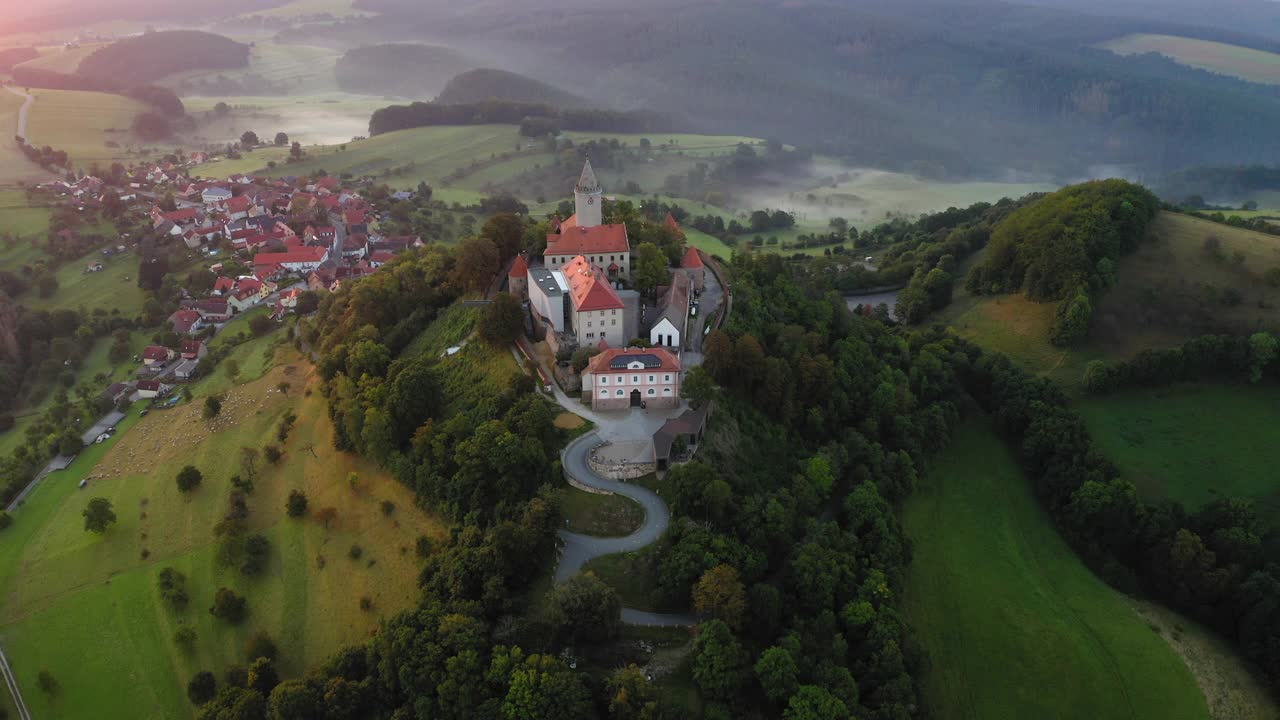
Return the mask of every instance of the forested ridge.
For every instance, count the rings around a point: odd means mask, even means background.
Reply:
[[[1011,168],[1075,178],[1101,164],[1159,173],[1207,163],[1251,162],[1280,155],[1280,142],[1270,130],[1280,118],[1280,90],[1195,70],[1156,55],[1121,57],[1092,45],[1131,32],[1162,32],[1199,37],[1207,32],[1159,21],[1106,18],[995,2],[957,4],[934,0],[846,3],[747,3],[640,7],[605,2],[590,13],[550,13],[520,4],[504,3],[447,16],[401,0],[364,0],[364,7],[388,13],[362,22],[396,37],[415,37],[498,48],[521,59],[521,72],[546,82],[576,77],[575,91],[602,107],[653,110],[674,114],[698,130],[772,137],[856,158],[869,165],[951,177]],[[585,59],[594,72],[581,73]]]
[[[398,130],[437,125],[465,125],[498,123],[519,124],[530,118],[549,120],[561,129],[570,130],[630,133],[670,131],[673,127],[669,118],[650,112],[625,112],[580,108],[561,108],[539,103],[511,102],[496,100],[491,100],[477,103],[452,105],[436,102],[415,102],[408,105],[393,105],[376,110],[370,120],[370,134],[375,135]]]
[[[475,67],[476,63],[457,51],[445,47],[406,43],[359,47],[349,50],[338,61],[335,67],[336,80],[343,90],[354,93],[399,95],[426,100],[438,94],[453,77],[470,68]]]
[[[583,99],[559,88],[513,72],[489,68],[481,68],[462,73],[450,80],[438,98],[441,104],[468,104],[494,100],[521,103],[538,103],[562,107],[573,107],[585,105]]]
[[[245,67],[249,64],[249,46],[215,34],[197,31],[163,31],[148,33],[120,40],[96,51],[81,61],[77,71],[80,75],[117,81],[121,78],[129,78],[133,84],[152,82],[171,74],[200,69],[227,69]]]

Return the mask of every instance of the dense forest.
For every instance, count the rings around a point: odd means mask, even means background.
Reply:
[[[129,78],[129,83],[138,84],[153,82],[169,75],[192,70],[241,68],[249,65],[249,46],[215,34],[196,31],[165,31],[148,33],[118,41],[96,51],[81,61],[77,72],[81,75],[118,82],[122,78]]]
[[[542,104],[560,107],[577,107],[585,104],[582,99],[549,84],[509,71],[486,68],[480,68],[462,73],[450,80],[438,98],[438,102],[445,104],[471,104],[493,101]]]
[[[185,107],[180,98],[171,90],[162,86],[150,84],[134,85],[130,75],[124,75],[123,79],[60,73],[35,68],[15,67],[12,72],[16,84],[29,88],[42,88],[102,92],[123,95],[147,104],[169,117],[179,117],[185,114]]]
[[[1132,175],[1166,172],[1207,163],[1227,164],[1280,156],[1280,140],[1269,130],[1280,121],[1280,92],[1275,87],[1252,84],[1182,66],[1156,55],[1122,57],[1092,46],[1128,32],[1164,32],[1199,37],[1203,31],[1150,20],[1121,20],[984,0],[960,4],[935,0],[794,3],[664,4],[640,7],[610,0],[593,5],[593,13],[555,13],[523,3],[495,2],[453,12],[406,0],[361,0],[361,6],[387,14],[348,25],[351,33],[376,28],[391,38],[463,43],[483,50],[537,79],[582,78],[579,93],[604,107],[653,110],[677,115],[694,129],[772,137],[856,158],[866,164],[943,177],[1014,169],[1075,179],[1101,165],[1124,168]],[[582,73],[584,59],[594,71]]]
[[[671,125],[669,118],[645,112],[622,112],[588,109],[560,108],[537,103],[519,103],[495,101],[487,101],[474,104],[455,105],[417,102],[406,105],[393,105],[375,111],[370,121],[370,135],[400,130],[435,125],[463,125],[496,123],[521,124],[527,119],[534,118],[552,121],[559,129],[629,133],[670,131]]]
[[[340,88],[351,93],[393,95],[425,100],[435,98],[452,78],[477,65],[474,61],[454,50],[438,46],[403,43],[360,47],[347,51],[336,64],[335,73]]]

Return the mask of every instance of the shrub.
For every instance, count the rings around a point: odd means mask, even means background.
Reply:
[[[222,407],[220,399],[216,396],[207,396],[202,412],[203,419],[211,419],[217,416],[220,412]]]
[[[186,608],[189,598],[185,588],[185,575],[171,567],[166,567],[161,570],[158,577],[158,585],[161,598],[170,604],[173,609],[180,612]]]
[[[38,684],[41,690],[50,695],[54,695],[60,690],[60,686],[57,681],[47,669],[41,669],[38,674]]]
[[[244,559],[240,568],[241,573],[245,575],[259,575],[266,566],[270,547],[269,540],[260,533],[247,537],[244,544]]]
[[[199,486],[202,481],[203,476],[199,469],[191,465],[187,465],[180,470],[176,477],[177,487],[183,494],[187,494]]]
[[[197,638],[197,633],[191,626],[185,625],[181,625],[175,632],[173,636],[173,641],[188,652],[192,649]]]
[[[264,657],[272,660],[276,659],[278,650],[268,633],[262,630],[257,630],[249,638],[246,644],[246,654],[249,661],[257,660],[257,658]]]
[[[416,553],[419,558],[426,558],[432,553],[433,545],[431,538],[425,535],[417,537],[416,546]]]
[[[195,705],[204,705],[213,699],[216,693],[216,678],[210,671],[200,671],[194,675],[188,684],[187,689],[188,698]]]
[[[6,529],[12,525],[13,521],[12,517],[7,511],[0,510],[0,530]]]
[[[266,445],[263,449],[263,456],[269,463],[274,464],[278,463],[282,456],[281,450],[276,445]]]
[[[381,504],[381,510],[385,516],[389,516],[393,514],[395,510],[395,505],[392,501],[384,500]]]
[[[361,610],[367,612],[371,610],[373,605],[372,600],[369,596],[363,596],[360,598],[359,605]]]
[[[240,624],[245,618],[247,614],[246,599],[238,595],[231,589],[223,587],[216,592],[213,606],[209,609],[212,615],[231,624]]]
[[[298,490],[293,490],[289,495],[286,506],[288,517],[297,518],[302,516],[306,513],[308,504],[307,496],[302,492]]]
[[[353,544],[350,549],[348,554],[351,559],[356,560],[360,559],[363,554],[363,550],[358,544]]]

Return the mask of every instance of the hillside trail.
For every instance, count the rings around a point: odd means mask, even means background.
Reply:
[[[11,87],[5,87],[9,92],[25,99],[25,101],[19,111],[15,133],[15,137],[20,138],[25,142],[27,140],[26,129],[29,110],[35,100],[34,96]]]

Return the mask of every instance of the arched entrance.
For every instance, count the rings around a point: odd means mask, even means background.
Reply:
[[[632,391],[630,395],[630,407],[635,408],[641,406],[642,402],[642,397],[641,393],[638,389]]]

